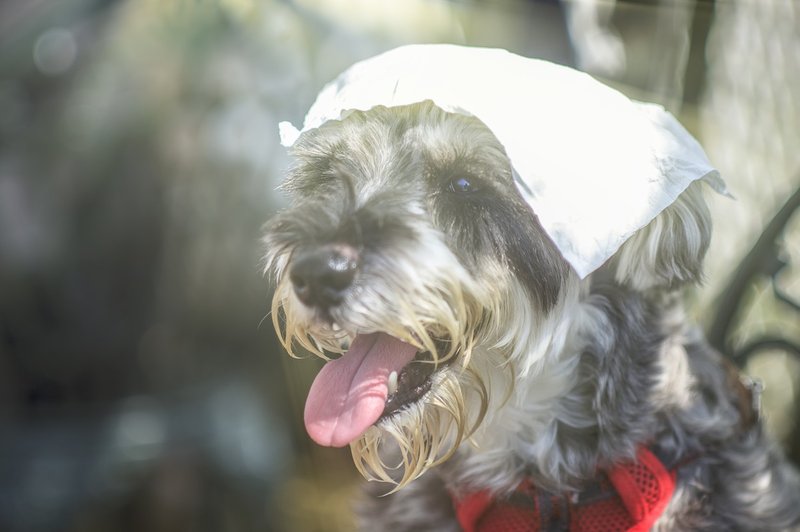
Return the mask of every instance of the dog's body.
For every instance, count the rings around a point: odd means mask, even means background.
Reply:
[[[565,262],[514,185],[511,166],[496,137],[478,119],[444,112],[429,102],[406,106],[358,111],[303,135],[293,149],[298,162],[285,186],[295,204],[272,221],[267,231],[268,263],[277,280],[274,308],[275,322],[289,350],[298,345],[317,353],[355,352],[327,365],[312,389],[306,409],[306,424],[314,440],[326,445],[351,445],[356,464],[367,477],[398,483],[397,492],[362,503],[360,513],[364,530],[459,530],[453,503],[474,492],[488,492],[500,502],[525,480],[550,493],[575,496],[601,472],[634,459],[641,447],[656,450],[677,478],[674,493],[653,527],[660,530],[786,530],[800,523],[800,490],[795,475],[763,433],[742,390],[721,359],[684,320],[678,289],[698,281],[711,230],[700,182],[694,183],[668,208],[626,242],[608,262],[584,280]],[[384,495],[393,486],[380,482],[376,494]],[[365,377],[351,365],[375,373]]]

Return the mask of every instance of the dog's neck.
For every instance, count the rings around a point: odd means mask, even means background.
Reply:
[[[563,303],[571,308],[557,314],[570,317],[569,321],[544,323],[549,340],[546,346],[531,342],[527,356],[515,359],[513,391],[506,397],[495,393],[486,420],[443,470],[447,482],[456,488],[483,489],[499,492],[512,490],[527,475],[542,487],[553,490],[579,489],[582,482],[593,477],[598,469],[624,458],[634,457],[638,445],[652,441],[656,432],[657,415],[654,398],[664,387],[689,386],[682,341],[683,321],[681,306],[678,297],[658,295],[658,303],[640,293],[624,289],[612,283],[586,284]],[[509,371],[498,369],[496,354],[488,350],[475,358],[487,361],[487,372],[494,376],[489,383],[493,390],[503,390],[509,387]]]

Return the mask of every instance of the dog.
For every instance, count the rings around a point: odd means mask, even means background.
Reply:
[[[711,220],[704,198],[705,181],[695,180],[650,221],[630,235],[607,260],[583,277],[568,260],[522,193],[505,146],[481,118],[446,110],[430,100],[355,110],[303,132],[293,143],[294,165],[282,187],[292,204],[268,223],[265,239],[267,268],[276,281],[272,315],[277,332],[290,354],[314,353],[328,360],[309,391],[304,417],[309,436],[321,445],[351,448],[355,466],[371,482],[359,507],[360,526],[366,530],[788,530],[800,524],[800,486],[795,473],[763,431],[753,392],[685,317],[681,289],[702,281],[702,263],[711,235]]]

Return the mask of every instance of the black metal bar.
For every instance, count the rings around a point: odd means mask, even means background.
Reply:
[[[763,337],[749,343],[744,347],[736,352],[733,357],[736,362],[740,365],[744,365],[749,358],[759,352],[767,350],[779,350],[795,356],[800,360],[800,346],[790,341],[783,338],[773,337]]]
[[[790,307],[796,312],[800,313],[800,304],[780,288],[775,278],[773,278],[773,293],[776,299],[780,301]]]
[[[709,329],[707,337],[712,346],[724,353],[730,351],[730,347],[727,342],[728,335],[739,309],[745,290],[749,287],[756,276],[762,273],[769,275],[774,272],[774,266],[778,254],[776,239],[784,230],[791,217],[800,206],[800,189],[799,187],[785,203],[769,223],[753,247],[743,260],[714,306],[716,310],[716,317]],[[800,182],[800,174],[796,180]]]

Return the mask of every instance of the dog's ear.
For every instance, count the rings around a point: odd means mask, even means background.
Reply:
[[[614,256],[608,265],[616,282],[640,291],[656,289],[674,289],[686,284],[700,282],[702,278],[702,263],[709,244],[711,233],[710,213],[703,197],[703,182],[695,181],[679,196],[676,201],[627,241]]]

